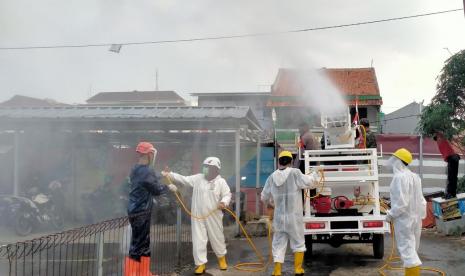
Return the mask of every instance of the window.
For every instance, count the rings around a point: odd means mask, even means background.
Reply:
[[[365,107],[359,107],[358,110],[359,114],[359,118],[361,119],[363,118],[367,118],[367,108]],[[355,107],[351,107],[350,109],[351,121],[353,121],[356,111]]]

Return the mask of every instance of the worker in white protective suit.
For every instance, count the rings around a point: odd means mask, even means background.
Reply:
[[[423,196],[421,180],[418,175],[410,171],[408,166],[412,161],[412,155],[408,150],[401,148],[395,152],[388,162],[393,170],[393,178],[390,187],[391,209],[388,210],[386,220],[394,224],[394,233],[397,244],[397,248],[403,263],[405,270],[405,275],[412,276],[420,275],[420,265],[422,264],[417,253],[420,243],[422,221],[426,216],[426,201]]]
[[[303,174],[299,169],[291,168],[293,158],[291,152],[287,151],[283,151],[278,156],[279,168],[268,177],[261,195],[261,199],[266,206],[274,207],[274,213],[273,226],[274,232],[272,244],[272,250],[274,265],[273,275],[277,276],[281,275],[281,268],[284,260],[288,242],[289,240],[291,249],[295,255],[294,265],[295,271],[295,275],[304,275],[305,271],[302,267],[304,256],[306,250],[305,241],[303,215],[302,189],[311,189],[315,187],[319,179],[318,173],[313,172],[309,175]]]
[[[191,210],[193,216],[202,217],[206,216],[213,210],[217,210],[205,219],[198,219],[192,218],[191,228],[192,226],[193,255],[196,267],[195,274],[200,275],[205,273],[207,260],[207,243],[209,239],[212,248],[218,258],[219,267],[222,271],[227,269],[226,254],[227,253],[223,229],[223,214],[222,209],[227,208],[231,200],[231,194],[230,189],[225,180],[220,176],[221,162],[217,157],[207,157],[203,163],[203,170],[201,174],[186,176],[166,171],[162,172],[163,176],[169,177],[175,184],[181,184],[186,186],[193,187],[193,192]],[[173,192],[177,191],[176,186],[168,186]]]

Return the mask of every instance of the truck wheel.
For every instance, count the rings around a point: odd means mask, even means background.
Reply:
[[[373,234],[373,250],[374,258],[378,259],[382,259],[384,256],[384,235],[382,234]]]
[[[313,244],[312,235],[305,235],[305,240],[306,250],[305,255],[304,255],[306,260],[309,260],[312,256],[312,246]]]

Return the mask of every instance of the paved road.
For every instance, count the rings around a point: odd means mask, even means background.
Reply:
[[[379,275],[377,271],[379,267],[383,265],[384,261],[372,258],[372,249],[371,245],[356,244],[344,245],[339,248],[333,248],[327,245],[314,245],[313,257],[312,260],[306,263],[306,275],[324,276],[328,275],[339,276]],[[449,275],[465,275],[465,239],[439,236],[433,232],[429,231],[423,233],[420,251],[420,256],[425,266],[433,266],[441,269]],[[239,261],[250,262],[256,261],[256,258],[249,248],[245,241],[232,240],[228,245],[228,259],[230,264],[234,264]],[[217,264],[214,255],[210,252],[209,257],[210,263],[207,270],[207,275],[271,275],[271,265],[266,272],[256,273],[249,273],[239,272],[231,267],[227,272],[218,271]],[[283,275],[294,275],[293,270],[293,256],[289,251],[283,269]],[[268,249],[266,239],[260,238],[256,239],[258,247],[265,253]],[[388,235],[385,241],[385,256],[389,255],[391,248],[391,241]],[[182,273],[182,275],[193,275],[192,270]],[[403,273],[391,273],[388,275],[403,275]],[[422,273],[422,275],[437,275],[433,273]]]

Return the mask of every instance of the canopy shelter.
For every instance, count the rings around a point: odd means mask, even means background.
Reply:
[[[82,145],[89,141],[109,145],[113,148],[132,148],[140,141],[144,140],[154,142],[159,149],[166,145],[170,145],[178,148],[191,147],[195,149],[202,146],[212,152],[219,147],[234,147],[234,155],[227,158],[233,159],[235,180],[236,206],[236,214],[240,216],[240,186],[241,146],[260,145],[260,138],[261,127],[249,107],[175,107],[131,106],[66,106],[64,107],[15,108],[0,108],[0,137],[9,137],[0,141],[10,141],[13,146],[14,195],[19,193],[22,159],[30,150],[31,142],[45,136],[50,138],[42,139],[43,143],[53,143],[58,136],[67,141],[56,146],[65,147],[67,151],[73,152]],[[55,146],[48,144],[49,148]],[[72,177],[72,182],[77,181]]]

